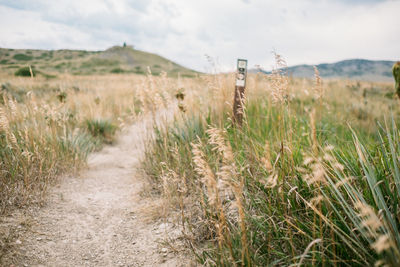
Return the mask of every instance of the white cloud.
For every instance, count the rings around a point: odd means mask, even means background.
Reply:
[[[400,1],[334,1],[300,0],[296,1],[250,0],[246,1],[240,0],[151,0],[131,1],[127,0],[49,1],[15,1],[11,4],[5,4],[0,0],[0,47],[62,48],[102,49],[126,41],[134,44],[137,48],[160,54],[187,66],[202,70],[206,64],[204,53],[218,58],[222,69],[234,67],[236,57],[248,58],[250,65],[261,64],[268,68],[272,63],[271,51],[275,49],[285,56],[289,64],[329,62],[350,58],[389,59],[395,60],[399,58],[398,46],[400,42],[398,12],[400,8]]]
[[[82,47],[82,43],[89,44],[93,41],[90,35],[72,27],[66,25],[43,21],[38,13],[29,11],[22,11],[0,6],[0,36],[3,36],[0,40],[0,47],[21,48],[42,48],[46,49],[55,48],[59,49],[67,47],[74,48],[78,48]],[[96,49],[95,45],[89,45],[88,49]]]

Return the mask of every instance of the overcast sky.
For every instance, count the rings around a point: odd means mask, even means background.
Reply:
[[[209,55],[219,62],[221,71],[233,68],[236,58],[248,58],[250,67],[258,64],[268,69],[274,63],[271,51],[275,50],[285,58],[289,65],[302,64],[314,64],[352,58],[400,60],[400,0],[291,0],[117,0],[0,0],[0,47],[13,48],[102,50],[125,41],[139,49],[159,54],[188,67],[203,71],[208,64],[204,55]]]

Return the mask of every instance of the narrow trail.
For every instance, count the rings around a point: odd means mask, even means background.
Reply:
[[[91,155],[88,162],[88,169],[81,172],[78,177],[67,177],[51,190],[49,198],[46,205],[37,211],[31,220],[29,229],[18,238],[21,266],[191,266],[190,262],[180,253],[173,252],[164,242],[166,232],[169,238],[174,237],[179,238],[179,230],[170,222],[150,220],[146,213],[146,207],[151,207],[154,200],[140,196],[145,184],[145,180],[139,169],[140,159],[143,155],[146,131],[151,125],[151,120],[146,119],[131,126],[123,131],[114,146],[107,146],[100,151]]]

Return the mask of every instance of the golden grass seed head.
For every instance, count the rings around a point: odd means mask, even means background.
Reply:
[[[381,253],[384,251],[389,250],[392,246],[393,242],[391,240],[390,236],[387,234],[383,234],[379,236],[371,246],[377,253]]]
[[[318,100],[321,100],[323,96],[323,91],[322,80],[319,73],[318,68],[315,66],[313,66],[314,70],[314,74],[315,82],[313,88],[314,94],[314,98]]]
[[[226,163],[230,163],[234,161],[234,158],[232,149],[229,143],[225,141],[224,134],[223,130],[216,128],[210,128],[206,131],[208,135],[209,133],[209,138],[208,143],[214,146],[217,151],[222,155],[224,160]]]
[[[217,182],[215,176],[210,167],[208,163],[206,162],[204,153],[202,150],[202,144],[200,143],[196,144],[192,142],[192,147],[193,161],[195,165],[195,170],[201,177],[202,182],[206,185],[207,189],[207,196],[211,204],[213,205],[217,204],[218,197],[217,186]]]
[[[0,130],[1,130],[7,133],[9,130],[9,121],[7,117],[5,111],[4,113],[4,109],[0,108]]]

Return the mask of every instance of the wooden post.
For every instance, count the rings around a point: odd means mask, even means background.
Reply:
[[[242,125],[243,115],[244,110],[243,109],[244,95],[246,83],[247,67],[247,60],[242,59],[238,59],[237,62],[237,70],[236,77],[235,90],[233,108],[233,122],[240,126]]]

